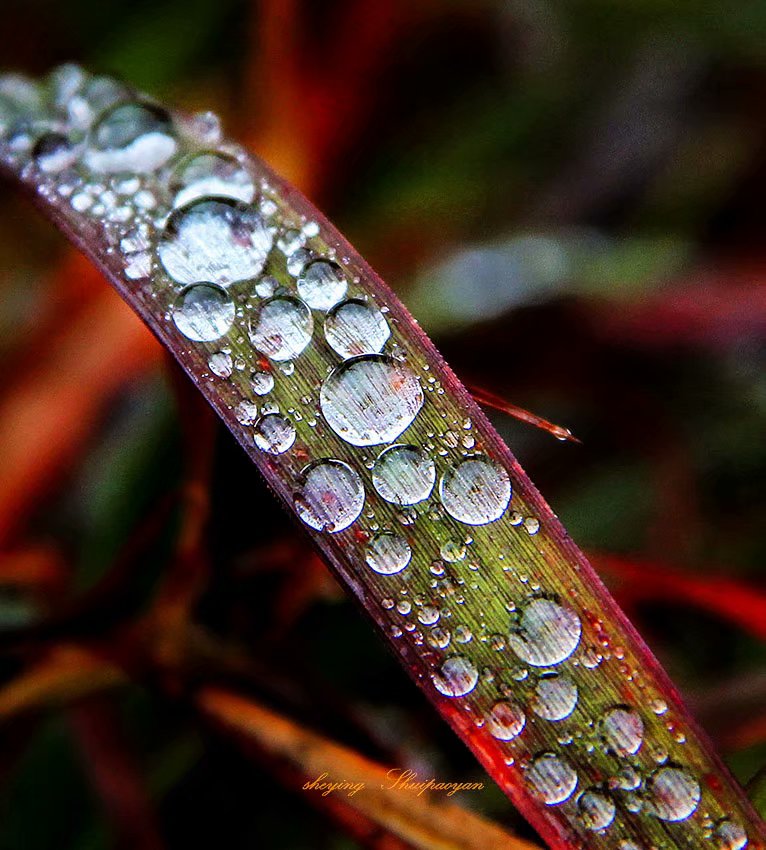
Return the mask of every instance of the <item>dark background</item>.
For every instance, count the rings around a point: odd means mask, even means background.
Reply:
[[[578,542],[591,553],[743,783],[766,764],[766,655],[763,647],[766,448],[766,258],[764,251],[766,165],[766,3],[666,3],[655,0],[336,2],[201,0],[6,2],[2,4],[3,60],[7,68],[40,75],[64,60],[120,76],[179,108],[215,110],[230,131],[303,189],[333,220],[409,306],[462,378],[571,428],[584,445],[562,444],[497,412],[497,427]],[[0,193],[0,410],[6,446],[0,446],[0,544],[0,629],[29,629],[62,611],[69,612],[55,638],[100,638],[145,611],[165,571],[179,521],[171,507],[140,558],[125,555],[178,485],[190,436],[176,413],[180,391],[125,310],[118,322],[128,351],[146,351],[125,371],[109,367],[86,389],[67,386],[86,353],[97,360],[103,339],[91,334],[86,312],[113,297],[11,187]],[[158,687],[156,671],[138,669],[134,680],[102,701],[26,711],[0,728],[0,848],[6,850],[97,850],[109,847],[350,848],[357,845],[236,742],[198,722],[180,688]],[[383,762],[413,764],[444,779],[481,779],[481,771],[405,678],[377,637],[305,548],[234,441],[220,427],[216,432],[205,584],[193,620],[249,657],[254,667],[239,685],[288,715]],[[127,752],[151,803],[152,824],[128,837],[98,779],[99,769],[117,774]],[[0,640],[0,677],[7,683],[51,643],[48,635],[20,648]],[[529,834],[494,787],[463,800],[514,829]],[[77,601],[117,570],[117,586],[77,611]],[[37,582],[12,567],[29,555],[46,568]],[[78,349],[60,342],[68,327],[81,328]],[[107,748],[92,741],[97,723],[105,723]],[[42,460],[20,474],[17,454]]]

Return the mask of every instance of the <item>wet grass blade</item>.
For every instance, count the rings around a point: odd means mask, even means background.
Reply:
[[[253,460],[277,496],[315,542],[348,592],[357,598],[427,697],[551,847],[687,848],[715,843],[722,850],[763,847],[765,827],[693,721],[670,681],[475,402],[398,299],[324,217],[268,167],[222,136],[214,117],[173,114],[113,81],[66,67],[40,86],[12,76],[0,80],[0,156],[5,172],[23,184],[57,225],[92,259],[175,357]]]

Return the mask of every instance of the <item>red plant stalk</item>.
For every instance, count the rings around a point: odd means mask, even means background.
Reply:
[[[271,488],[312,538],[347,590],[357,598],[423,692],[550,846],[636,849],[715,846],[725,850],[764,847],[764,825],[694,722],[669,679],[486,418],[403,305],[329,222],[300,194],[236,144],[223,140],[214,117],[174,114],[115,83],[65,66],[40,86],[12,76],[1,81],[2,169],[32,192],[47,215],[86,253],[180,363],[264,475]]]

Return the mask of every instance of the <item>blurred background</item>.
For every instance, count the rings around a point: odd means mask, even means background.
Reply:
[[[408,305],[463,380],[571,428],[583,445],[563,444],[496,411],[491,419],[669,670],[739,779],[766,799],[766,621],[764,487],[766,480],[766,109],[766,3],[666,3],[659,0],[505,0],[322,0],[133,0],[4,0],[3,65],[37,75],[66,60],[117,75],[177,107],[218,111],[229,131],[302,189],[339,227]],[[102,280],[9,185],[1,186],[0,206],[0,849],[67,850],[194,848],[404,848],[382,828],[365,830],[365,820],[298,789],[301,779],[263,746],[248,746],[195,709],[189,695],[200,682],[220,685],[381,763],[415,767],[422,775],[469,782],[484,775],[409,681],[279,508],[237,445],[204,411],[149,335]],[[524,836],[530,831],[487,779],[487,789],[460,802]]]

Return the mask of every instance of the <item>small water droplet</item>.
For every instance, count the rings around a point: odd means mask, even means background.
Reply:
[[[243,425],[251,425],[256,420],[258,413],[257,405],[249,401],[242,401],[236,405],[234,412],[238,422]]]
[[[306,266],[297,282],[298,292],[303,300],[313,309],[328,310],[344,298],[347,290],[347,280],[341,268],[336,263],[321,259],[311,262]]]
[[[698,782],[686,769],[672,766],[663,766],[653,773],[648,782],[648,789],[651,796],[651,808],[654,814],[663,821],[672,822],[684,820],[694,813],[698,806],[701,796],[701,790]]]
[[[252,176],[234,157],[220,153],[207,152],[195,155],[180,164],[171,179],[169,188],[174,197],[173,206],[180,207],[199,199],[211,196],[230,198],[248,204],[254,200],[255,188]]]
[[[36,142],[32,150],[32,155],[39,168],[46,173],[58,173],[72,165],[76,158],[76,149],[68,137],[62,133],[52,131],[43,134]]]
[[[536,686],[531,705],[532,709],[539,717],[551,721],[560,721],[570,716],[576,707],[578,699],[578,690],[576,684],[567,676],[551,672],[542,675]]]
[[[169,217],[157,249],[159,260],[170,277],[180,283],[211,281],[223,286],[255,277],[261,272],[272,245],[272,236],[259,212],[234,200],[221,198],[203,198],[174,210]]]
[[[432,676],[434,685],[439,692],[448,697],[462,697],[471,692],[477,686],[479,675],[476,666],[468,657],[460,655],[455,655],[448,658],[442,663],[439,673]]]
[[[226,378],[230,377],[232,373],[233,364],[231,356],[228,352],[215,352],[209,359],[208,364],[211,372],[219,377]]]
[[[296,430],[294,426],[288,419],[277,413],[270,413],[261,417],[255,425],[254,440],[257,447],[270,454],[281,454],[287,451],[294,443],[296,436]]]
[[[444,474],[440,483],[440,495],[442,503],[447,513],[455,519],[471,525],[482,525],[498,520],[507,507],[511,497],[511,485],[507,471],[501,466],[483,455],[472,455],[460,461]]]
[[[349,299],[338,304],[330,310],[325,320],[324,328],[326,340],[332,349],[342,357],[347,358],[364,354],[377,354],[381,352],[390,336],[390,329],[384,315],[373,306],[361,299]]]
[[[188,287],[181,292],[176,300],[172,314],[174,323],[180,332],[190,340],[201,342],[215,341],[227,333],[232,326],[235,316],[235,308],[232,301],[224,290],[214,285],[202,284]]]
[[[455,636],[455,640],[460,643],[463,644],[469,643],[474,637],[470,628],[464,625],[459,625],[454,629]]]
[[[399,573],[406,568],[411,559],[412,552],[409,544],[404,537],[389,531],[383,531],[374,536],[367,545],[365,553],[365,559],[368,565],[377,573],[387,575]]]
[[[577,801],[578,815],[581,822],[586,829],[594,831],[604,830],[615,820],[616,808],[613,799],[601,791],[594,789],[588,789],[581,794]]]
[[[156,170],[175,154],[178,145],[173,134],[172,121],[168,112],[161,108],[147,103],[131,102],[119,104],[106,111],[92,129],[84,156],[85,164],[94,171],[105,173],[131,172],[148,173]]]
[[[628,705],[620,705],[608,709],[599,721],[600,732],[609,750],[619,756],[624,757],[637,753],[643,743],[644,725],[639,713]]]
[[[251,322],[250,337],[253,344],[259,351],[275,361],[285,361],[290,360],[302,353],[311,340],[313,329],[313,319],[311,313],[303,302],[290,296],[278,296],[264,302]]]
[[[347,360],[334,369],[324,382],[320,392],[320,406],[326,422],[337,434],[352,445],[361,446],[376,445],[394,440],[410,426],[423,405],[424,396],[418,379],[407,367],[389,357],[381,355],[365,355]]]
[[[540,523],[538,519],[534,517],[527,517],[524,521],[524,526],[526,530],[530,536],[534,535],[538,533],[540,528]]]
[[[435,464],[425,453],[415,446],[407,445],[394,445],[384,450],[375,461],[372,472],[372,479],[375,489],[383,499],[397,505],[410,505],[423,501],[431,494],[436,478]]]
[[[255,288],[256,293],[263,298],[268,298],[274,295],[279,285],[278,281],[272,276],[264,276],[256,283]]]
[[[319,531],[338,532],[350,526],[360,515],[364,505],[365,490],[357,472],[345,463],[335,459],[326,459],[312,463],[302,474],[302,484],[294,496],[294,505],[299,516],[309,526]]]
[[[537,598],[524,605],[512,618],[509,643],[514,652],[525,662],[534,666],[553,666],[568,658],[576,649],[580,639],[581,631],[580,619],[575,612],[549,599]]]
[[[715,829],[715,835],[719,850],[742,850],[748,845],[748,837],[746,832],[741,824],[732,820],[725,818],[718,823]]]
[[[252,372],[250,379],[250,385],[254,393],[260,396],[268,394],[274,388],[274,376],[269,372],[262,371]]]
[[[451,633],[447,630],[440,627],[436,627],[431,630],[427,636],[427,641],[434,649],[444,649],[449,645],[451,638]]]
[[[467,550],[465,544],[460,541],[451,540],[442,544],[440,548],[440,554],[442,559],[449,563],[456,563],[465,559]]]
[[[561,757],[551,752],[545,752],[535,757],[526,770],[526,779],[532,790],[546,805],[559,805],[569,799],[576,789],[578,782],[577,774],[570,764]]]
[[[440,618],[440,612],[438,608],[432,605],[424,605],[418,612],[417,618],[421,624],[427,626],[431,626],[438,622]]]
[[[524,713],[520,707],[508,700],[500,700],[493,705],[486,718],[487,728],[491,735],[500,740],[506,741],[511,740],[520,734],[524,727],[526,719]]]

